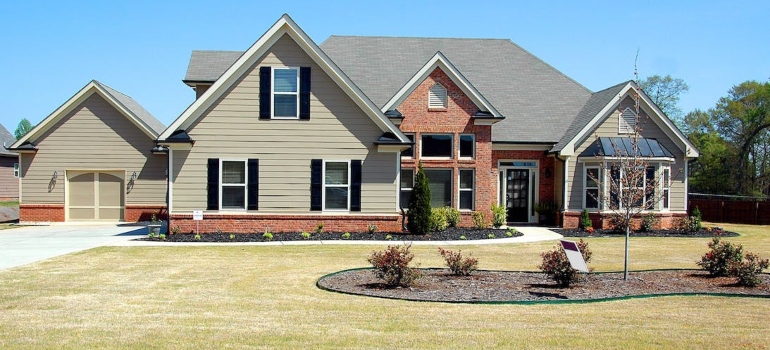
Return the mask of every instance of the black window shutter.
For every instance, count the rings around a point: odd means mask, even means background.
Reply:
[[[259,96],[260,102],[259,119],[270,119],[271,115],[271,85],[272,81],[271,76],[271,67],[267,66],[262,66],[264,67],[260,67],[260,85]]]
[[[247,197],[248,201],[247,206],[247,210],[258,210],[259,182],[259,159],[248,159],[247,168],[248,166],[247,183]]]
[[[321,159],[311,159],[311,206],[310,211],[322,211],[322,169],[323,163]]]
[[[207,203],[207,210],[219,210],[219,159],[215,158],[209,158],[208,160]]]
[[[362,172],[362,160],[351,160],[351,174],[350,207],[350,211],[361,211],[361,194]]]
[[[311,80],[311,67],[300,67],[300,95],[299,120],[310,120],[310,102]]]

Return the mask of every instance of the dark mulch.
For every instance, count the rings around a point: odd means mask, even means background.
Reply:
[[[593,273],[586,276],[584,281],[567,288],[558,288],[554,282],[541,273],[533,272],[477,271],[469,276],[454,276],[446,269],[420,269],[422,276],[411,288],[389,288],[383,284],[381,279],[376,278],[371,269],[357,269],[326,276],[318,280],[318,286],[324,289],[346,293],[377,297],[422,301],[449,302],[529,302],[591,300],[661,294],[673,294],[702,293],[770,297],[770,274],[761,274],[764,283],[754,288],[743,287],[736,285],[735,279],[726,277],[712,278],[704,270],[664,270],[631,272],[628,280],[624,282],[622,273]]]
[[[720,228],[711,228],[709,229],[703,229],[695,232],[682,230],[657,230],[644,232],[638,231],[632,231],[629,236],[636,237],[711,237],[715,236],[728,237],[735,237],[740,235],[734,232],[724,230]],[[581,229],[552,229],[552,231],[556,232],[566,237],[618,237],[625,236],[625,232],[610,230],[595,230],[593,234]]]
[[[348,240],[361,240],[384,241],[388,240],[399,241],[427,241],[470,240],[509,238],[505,230],[497,229],[448,228],[447,230],[424,235],[414,235],[398,233],[377,232],[373,233],[363,232],[351,232]],[[200,235],[200,240],[196,239],[194,234],[186,234],[166,235],[165,240],[171,242],[267,242],[262,233],[237,234],[231,239],[229,233],[207,233]],[[319,233],[311,232],[311,237],[307,240],[298,232],[293,233],[273,233],[272,241],[334,240],[343,240],[343,232],[323,232]],[[161,240],[158,238],[142,237],[136,240]],[[517,237],[522,235],[519,231],[510,237]],[[490,234],[495,236],[490,238]]]

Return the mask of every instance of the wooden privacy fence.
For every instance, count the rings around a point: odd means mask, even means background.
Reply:
[[[702,220],[713,222],[770,225],[770,200],[757,198],[718,196],[709,196],[690,194],[688,204],[688,212],[690,213],[697,207],[700,211],[702,216]]]

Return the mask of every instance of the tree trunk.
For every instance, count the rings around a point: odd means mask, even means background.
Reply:
[[[627,218],[626,222],[625,235],[625,244],[624,265],[624,280],[628,280],[628,276],[629,254],[629,248],[630,226],[630,218]]]

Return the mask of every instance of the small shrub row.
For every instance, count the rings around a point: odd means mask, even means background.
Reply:
[[[735,277],[739,285],[750,287],[754,287],[762,282],[758,275],[770,266],[770,261],[750,252],[744,254],[742,245],[735,245],[729,242],[722,241],[719,237],[715,237],[708,243],[709,251],[701,257],[701,260],[695,263],[715,277],[724,276]]]
[[[461,249],[456,252],[438,247],[439,254],[444,258],[446,265],[454,275],[467,276],[477,269],[478,265],[478,259],[471,257],[463,257]]]
[[[422,276],[417,268],[409,265],[415,256],[410,251],[411,244],[402,246],[388,246],[384,251],[373,251],[367,261],[373,266],[373,272],[377,278],[383,279],[386,285],[393,287],[409,287]],[[454,275],[463,276],[467,276],[477,269],[478,265],[478,259],[469,256],[464,257],[461,251],[456,252],[438,247],[439,253],[444,259],[446,265]]]

